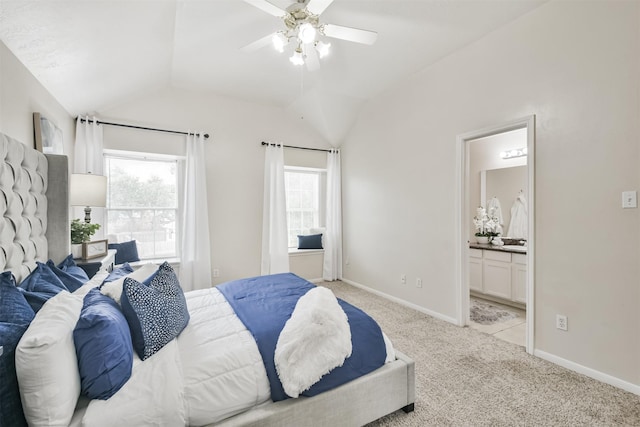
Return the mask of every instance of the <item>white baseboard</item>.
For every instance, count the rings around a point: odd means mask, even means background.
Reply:
[[[620,379],[604,373],[568,360],[540,350],[534,350],[534,355],[548,361],[573,371],[584,375],[602,382],[624,390],[640,396],[640,386]]]
[[[310,282],[316,284],[314,283],[319,283],[324,281],[324,279],[322,278],[317,278],[315,279],[306,279]]]
[[[640,395],[640,386],[620,379],[618,378],[554,355],[540,350],[534,350],[534,356],[541,358],[570,370],[637,395]],[[458,326],[456,319],[441,314],[424,308],[377,290],[368,287],[348,279],[342,278],[341,280],[348,284],[379,296],[399,304],[448,322]]]
[[[458,325],[457,320],[451,317],[443,315],[442,314],[425,308],[393,296],[377,290],[368,287],[348,279],[342,278],[341,281],[353,286],[374,294],[399,304],[405,306],[433,317],[453,324]]]

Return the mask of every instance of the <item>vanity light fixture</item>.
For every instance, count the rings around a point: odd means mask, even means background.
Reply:
[[[500,157],[503,159],[508,159],[526,156],[527,154],[527,149],[525,146],[524,148],[514,149],[506,151],[504,151],[500,153]]]

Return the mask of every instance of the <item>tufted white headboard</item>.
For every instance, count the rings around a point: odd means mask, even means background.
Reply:
[[[47,258],[59,262],[70,252],[69,241],[70,235],[68,209],[68,164],[66,156],[52,155],[45,155],[12,138],[0,133],[0,211],[2,215],[0,221],[0,271],[10,270],[14,275],[18,283],[33,270],[36,261],[46,262]]]

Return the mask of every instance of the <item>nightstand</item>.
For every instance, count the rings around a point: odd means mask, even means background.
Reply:
[[[110,272],[113,268],[115,257],[117,250],[113,249],[109,249],[107,254],[103,257],[99,257],[91,259],[85,260],[79,259],[75,261],[77,266],[81,267],[87,274],[90,279],[101,269],[105,269]]]

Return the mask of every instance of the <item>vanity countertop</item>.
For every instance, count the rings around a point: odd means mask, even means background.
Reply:
[[[470,248],[490,250],[513,253],[526,254],[527,252],[525,246],[522,246],[523,250],[518,250],[490,244],[482,244],[474,242],[470,242],[469,245]]]

